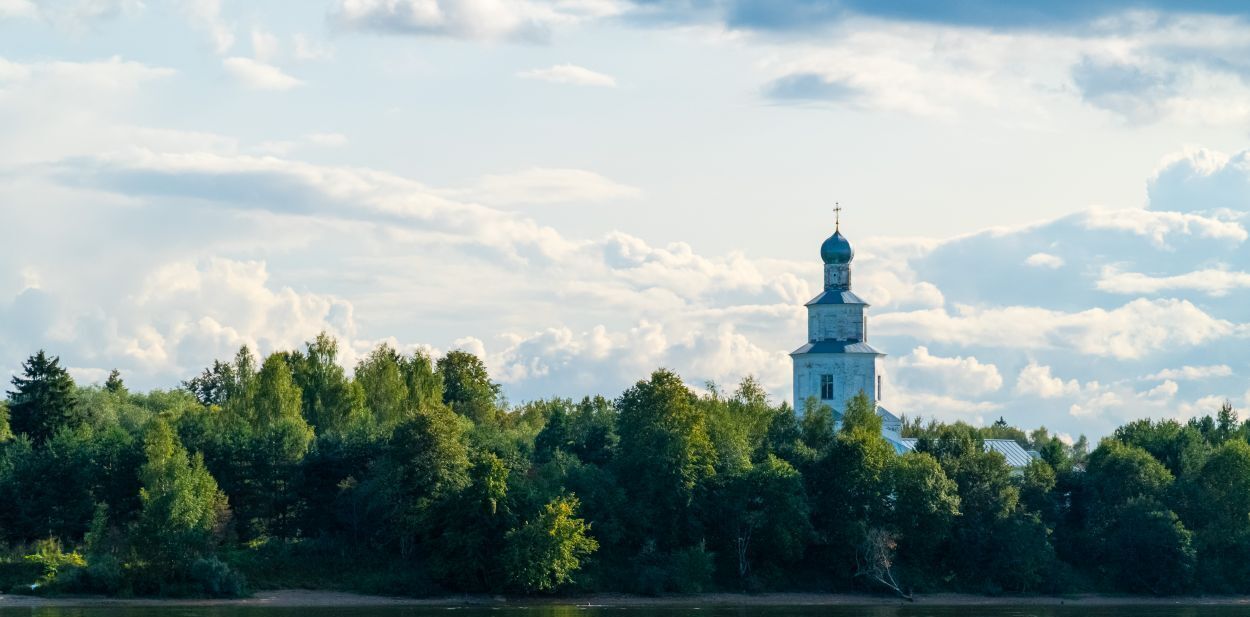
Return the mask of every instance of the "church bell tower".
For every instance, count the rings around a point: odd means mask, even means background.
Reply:
[[[851,290],[851,266],[855,253],[849,241],[840,233],[840,206],[835,209],[835,232],[821,244],[820,252],[824,267],[824,290],[806,304],[808,315],[808,342],[792,353],[794,384],[794,405],[799,414],[803,414],[809,398],[830,406],[839,422],[849,400],[862,391],[868,396],[883,419],[883,432],[888,439],[896,440],[902,423],[880,405],[883,395],[884,382],[881,365],[884,354],[869,345],[867,327],[867,303]]]

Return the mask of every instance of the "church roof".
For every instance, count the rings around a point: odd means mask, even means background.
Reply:
[[[841,353],[873,354],[878,355],[886,355],[864,342],[850,341],[822,340],[823,341],[810,342],[791,353],[791,356],[806,354]]]
[[[1031,453],[1023,448],[1015,441],[1011,439],[984,439],[984,450],[988,452],[998,452],[1003,455],[1007,462],[1011,467],[1019,469],[1027,466],[1035,458]],[[900,440],[910,449],[914,449],[918,438],[904,438]]]
[[[850,243],[840,232],[840,230],[835,230],[834,234],[823,242],[821,248],[821,257],[825,264],[848,264],[854,259],[854,251]]]
[[[897,423],[902,421],[898,417],[884,407],[878,404],[877,408],[877,412],[883,421]]]
[[[806,303],[806,306],[825,304],[858,304],[867,305],[868,303],[854,293],[848,290],[827,289],[813,299]]]

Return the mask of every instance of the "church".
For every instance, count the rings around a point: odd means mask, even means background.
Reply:
[[[796,410],[803,414],[805,401],[811,396],[834,409],[835,422],[839,425],[848,400],[862,391],[869,397],[882,421],[882,435],[899,454],[914,449],[917,439],[902,437],[900,419],[883,406],[885,383],[882,367],[883,353],[868,343],[867,303],[852,291],[851,272],[854,251],[849,241],[840,232],[840,208],[835,208],[835,232],[821,244],[821,256],[824,266],[824,287],[822,292],[806,304],[808,329],[807,343],[790,354],[793,362],[793,398]],[[1025,449],[1011,439],[985,439],[983,448],[1001,453],[1010,466],[1019,471],[1038,455]]]
[[[821,244],[821,257],[824,263],[824,287],[822,292],[806,304],[808,315],[808,342],[790,354],[793,361],[793,398],[796,409],[801,413],[808,398],[813,397],[832,408],[838,425],[848,400],[862,391],[869,396],[882,420],[882,436],[900,453],[910,449],[901,436],[901,420],[882,405],[885,384],[882,369],[883,354],[868,343],[867,303],[851,290],[851,263],[854,257],[854,251],[849,241],[840,233],[840,207],[835,210],[835,232]]]
[[[836,425],[840,426],[846,402],[862,391],[868,395],[881,419],[881,434],[899,454],[914,449],[916,438],[903,437],[903,422],[881,404],[885,397],[885,377],[881,368],[881,359],[886,356],[868,343],[868,304],[851,290],[851,263],[855,258],[855,251],[841,229],[841,208],[835,207],[834,235],[820,245],[820,259],[825,262],[825,290],[808,302],[808,343],[789,354],[794,363],[794,409],[804,413],[804,403],[810,396],[833,408]],[[985,450],[999,452],[1016,472],[1021,470],[1039,454],[1025,449],[1013,440],[985,440]]]

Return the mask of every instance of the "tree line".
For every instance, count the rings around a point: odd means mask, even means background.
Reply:
[[[1109,591],[1156,594],[1250,592],[1250,424],[1240,422],[1231,406],[1190,422],[1138,420],[1122,426],[1091,450],[1083,438],[1070,445],[1042,428],[1028,433],[999,422],[987,427],[907,420],[903,433],[919,439],[914,450],[899,455],[880,435],[881,421],[862,393],[836,414],[818,401],[773,404],[757,381],[745,378],[731,393],[711,384],[698,395],[670,370],[657,370],[616,397],[556,398],[509,405],[477,356],[457,350],[438,358],[381,345],[358,363],[350,377],[338,362],[337,342],[323,333],[300,349],[257,358],[246,346],[173,389],[131,393],[116,370],[102,386],[78,386],[57,358],[40,351],[24,362],[0,411],[0,590],[15,592],[232,596],[257,588],[295,586],[420,595],[450,592],[569,593],[612,591],[653,594],[711,591],[828,591],[1026,593]],[[1039,455],[1019,470],[983,445],[987,438],[1011,438]]]

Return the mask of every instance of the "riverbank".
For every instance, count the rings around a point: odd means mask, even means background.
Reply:
[[[917,594],[914,604],[886,596],[843,594],[786,593],[766,594],[737,594],[723,593],[660,597],[605,594],[592,596],[544,598],[488,596],[455,596],[432,598],[409,598],[366,595],[329,591],[295,590],[269,590],[241,599],[190,599],[108,598],[100,597],[52,598],[0,594],[0,608],[37,607],[108,607],[257,606],[282,608],[423,606],[436,607],[461,606],[546,606],[553,605],[613,607],[806,606],[878,606],[901,605],[950,606],[1136,606],[1250,606],[1250,596],[1204,596],[1158,597],[1097,595],[1079,595],[1067,597],[1039,596],[984,596],[960,594]]]

